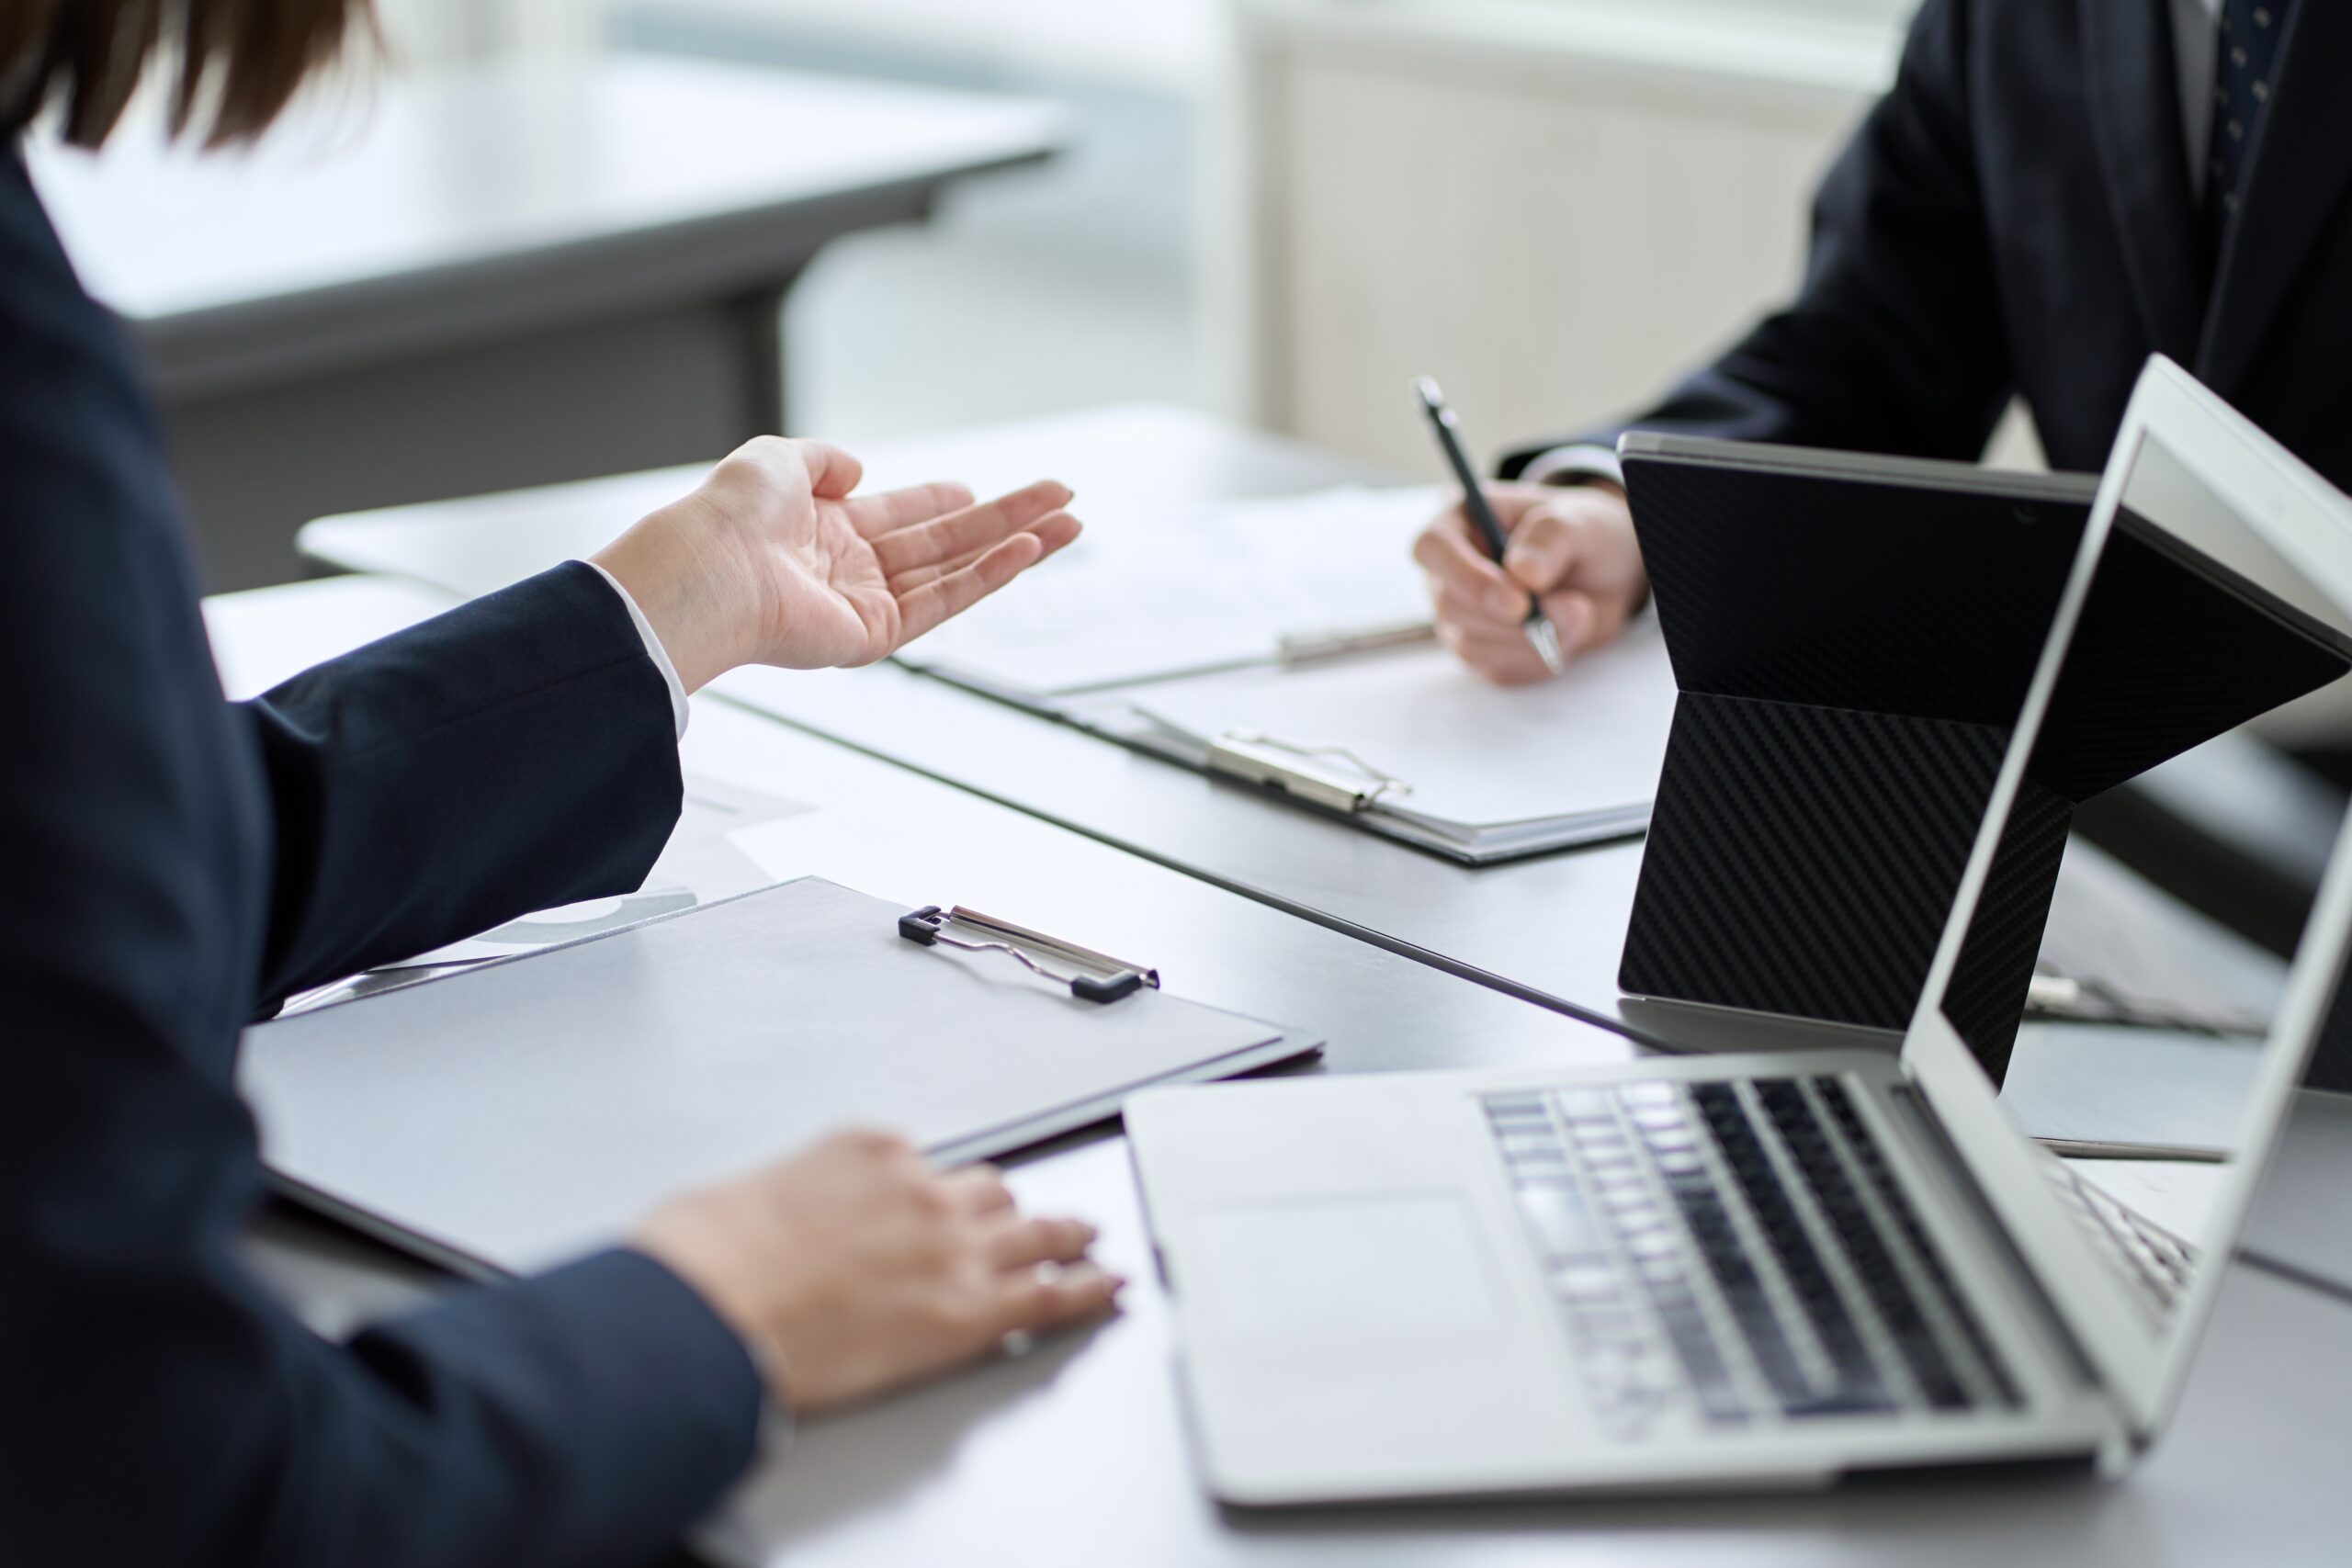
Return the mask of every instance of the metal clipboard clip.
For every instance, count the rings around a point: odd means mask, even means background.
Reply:
[[[1335,746],[1300,746],[1254,733],[1230,732],[1208,743],[1205,761],[1211,771],[1284,792],[1345,814],[1358,814],[1390,794],[1410,794],[1410,784],[1382,773],[1345,748]],[[1338,759],[1346,768],[1335,767],[1325,759]]]
[[[941,944],[974,953],[997,952],[1008,954],[1035,974],[1068,987],[1073,998],[1106,1005],[1148,987],[1158,989],[1161,983],[1156,969],[1135,964],[967,908],[929,906],[899,917],[899,936],[926,946]]]

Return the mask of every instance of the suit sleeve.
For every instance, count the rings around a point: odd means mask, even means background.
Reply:
[[[2012,376],[1971,134],[1968,0],[1928,0],[1914,22],[1893,89],[1872,108],[1816,192],[1807,266],[1798,297],[1634,420],[1520,448],[1502,460],[1501,476],[1515,479],[1543,454],[1568,445],[1611,445],[1628,429],[1967,460],[1980,456],[2010,395]]]
[[[636,889],[676,822],[682,792],[669,691],[620,597],[591,567],[574,561],[311,670],[239,708],[266,776],[277,843],[271,909],[257,990],[265,1014],[293,992],[473,934],[535,909]]]
[[[760,1382],[747,1352],[697,1295],[643,1254],[613,1250],[530,1280],[476,1291],[336,1344],[310,1334],[241,1269],[232,1242],[261,1195],[252,1128],[230,1089],[192,1070],[122,987],[89,987],[30,964],[20,942],[6,955],[0,991],[24,1029],[7,1040],[8,1092],[0,1104],[0,1530],[13,1562],[177,1563],[196,1568],[622,1568],[651,1559],[706,1512],[751,1460],[758,1429]]]
[[[310,1334],[240,1266],[235,1245],[263,1195],[255,1129],[233,1086],[237,1035],[264,968],[279,983],[642,871],[675,803],[665,700],[621,609],[605,594],[602,622],[573,572],[298,682],[232,723],[209,660],[160,437],[119,333],[76,286],[16,160],[0,153],[0,1558],[11,1563],[171,1563],[200,1568],[616,1568],[651,1557],[707,1509],[749,1461],[759,1424],[760,1378],[743,1345],[687,1286],[640,1253],[618,1250],[332,1342]],[[287,809],[275,902],[268,893],[272,808]],[[274,797],[256,782],[255,749],[270,756]],[[605,810],[613,825],[541,819]],[[585,870],[556,864],[567,842]]]

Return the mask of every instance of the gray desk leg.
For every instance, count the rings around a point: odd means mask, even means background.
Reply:
[[[292,543],[298,527],[319,515],[475,494],[716,458],[751,436],[785,426],[780,305],[794,278],[789,275],[749,296],[732,295],[503,338],[176,395],[164,388],[165,423],[209,592],[294,581],[306,573]],[[634,519],[612,519],[615,533]]]

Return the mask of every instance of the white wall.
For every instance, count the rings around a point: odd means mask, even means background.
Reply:
[[[1057,75],[1164,92],[1193,93],[1216,65],[1223,22],[1222,0],[662,0],[662,10],[718,21],[775,26],[935,56],[953,56],[1031,75]]]
[[[1574,430],[1639,404],[1790,290],[1802,262],[1808,197],[1821,171],[1891,73],[1898,29],[1892,20],[1806,20],[1748,5],[1679,6],[1662,0],[1236,0],[1240,81],[1225,199],[1236,246],[1221,274],[1229,393],[1235,405],[1276,428],[1390,468],[1435,474],[1406,389],[1414,374],[1439,376],[1487,457],[1506,444]]]

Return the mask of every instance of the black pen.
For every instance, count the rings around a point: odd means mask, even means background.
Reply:
[[[1488,553],[1499,566],[1507,551],[1508,538],[1487,499],[1459,438],[1457,422],[1433,378],[1418,378],[1414,387],[1434,430],[1439,444],[1464,492],[1464,508]],[[1524,633],[1549,671],[1555,675],[1565,672],[1566,663],[1556,629],[1532,593],[1530,607],[1523,623]]]

